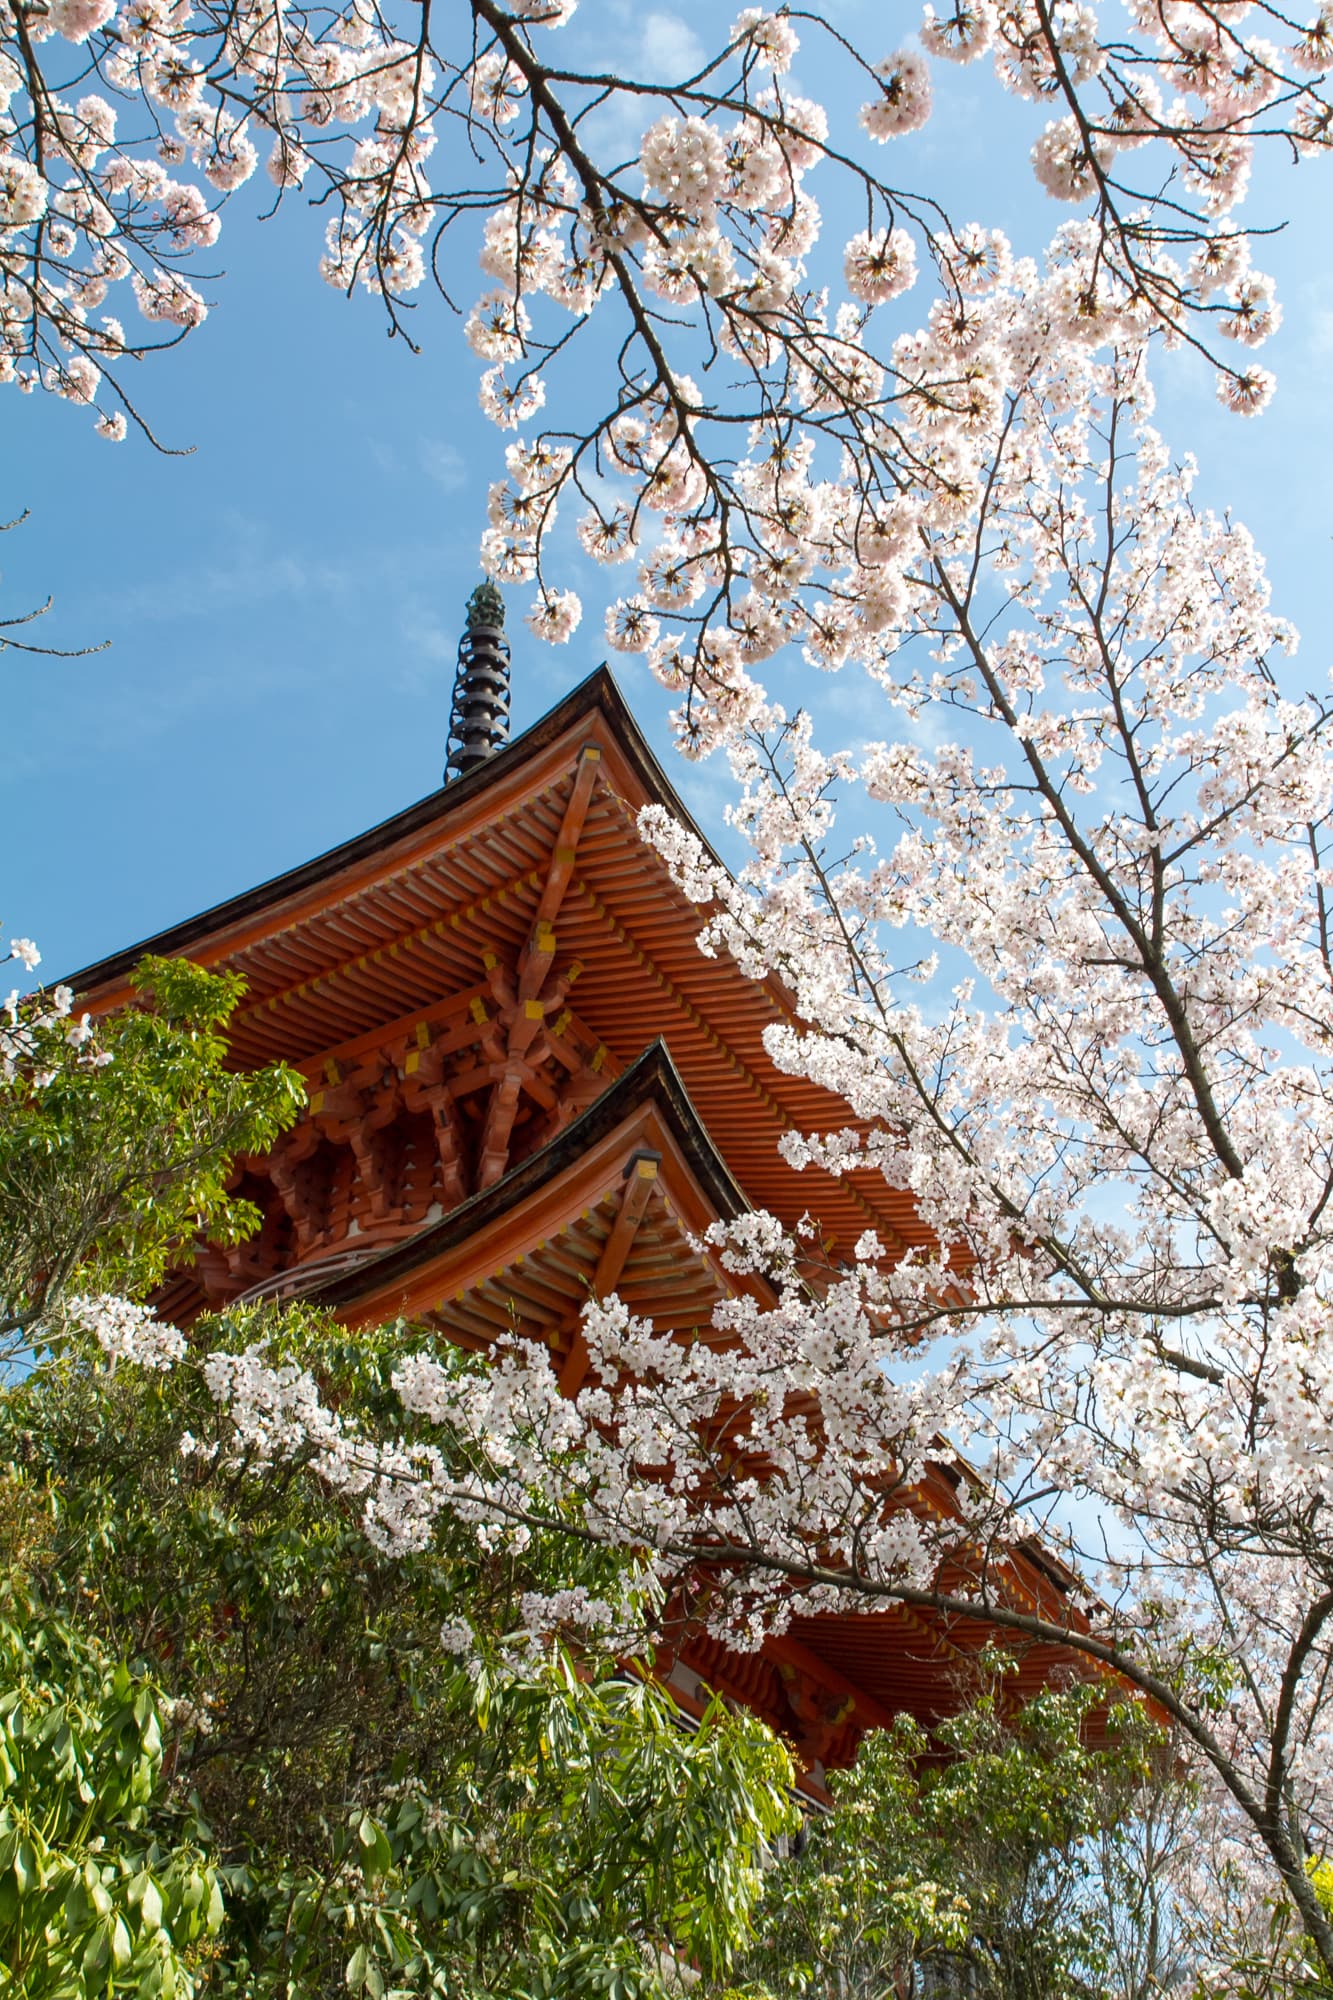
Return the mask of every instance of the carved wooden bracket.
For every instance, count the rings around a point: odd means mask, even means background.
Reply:
[[[294,1252],[297,1262],[328,1253],[360,1230],[391,1235],[427,1212],[446,1213],[504,1176],[516,1162],[554,1137],[600,1095],[617,1070],[608,1052],[577,1020],[568,1001],[584,967],[574,958],[558,969],[557,918],[575,867],[579,843],[601,768],[601,750],[589,744],[581,752],[529,933],[511,963],[487,949],[478,985],[370,1048],[358,1043],[343,1057],[329,1056],[312,1082],[307,1114],[252,1171],[267,1180],[291,1229],[263,1230],[263,1255],[204,1248],[198,1274],[210,1298],[224,1298],[270,1274]],[[425,1146],[431,1156],[429,1202],[422,1200],[421,1165]]]

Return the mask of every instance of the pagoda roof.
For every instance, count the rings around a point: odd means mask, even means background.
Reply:
[[[693,826],[604,666],[527,731],[465,776],[325,854],[77,973],[69,981],[97,1013],[131,1001],[133,968],[144,954],[181,955],[243,975],[248,990],[232,1021],[232,1060],[247,1066],[282,1058],[303,1069],[311,1086],[307,1114],[267,1157],[245,1162],[246,1190],[264,1212],[263,1230],[247,1246],[206,1246],[162,1308],[183,1323],[209,1299],[308,1297],[354,1324],[404,1314],[475,1350],[511,1330],[546,1343],[567,1393],[576,1393],[589,1364],[580,1318],[588,1299],[613,1292],[661,1331],[714,1340],[713,1308],[738,1290],[772,1304],[764,1279],[730,1273],[703,1240],[710,1223],[764,1207],[791,1225],[809,1210],[830,1256],[844,1255],[867,1226],[898,1250],[924,1236],[911,1196],[870,1173],[795,1172],[780,1155],[783,1132],[840,1129],[855,1122],[846,1103],[772,1061],[764,1032],[778,1022],[800,1024],[788,992],[696,947],[701,916],[636,829],[639,810],[652,803]],[[982,1622],[951,1623],[901,1609],[800,1619],[753,1657],[734,1654],[697,1631],[683,1637],[670,1683],[688,1705],[693,1675],[754,1706],[794,1738],[812,1767],[849,1762],[861,1733],[906,1707],[927,1723],[957,1704],[957,1672],[992,1633]],[[1009,1566],[1018,1596],[1069,1617],[1069,1579],[1036,1551],[1014,1551]],[[960,1467],[940,1463],[902,1504],[956,1519]],[[1027,1692],[1075,1659],[1064,1647],[1031,1647],[1022,1657],[1018,1685]]]
[[[323,855],[73,975],[70,982],[98,1013],[128,1002],[132,969],[143,954],[187,954],[204,964],[241,973],[249,989],[231,1024],[233,1059],[246,1066],[282,1058],[304,1068],[314,1087],[329,1065],[362,1061],[413,1023],[445,1027],[459,1009],[486,1003],[487,962],[517,966],[545,921],[557,970],[568,967],[572,1007],[591,1037],[608,1080],[660,1034],[747,1200],[793,1224],[808,1211],[843,1255],[868,1227],[898,1250],[924,1237],[913,1200],[872,1173],[795,1172],[779,1155],[783,1131],[840,1129],[854,1121],[845,1103],[806,1079],[780,1071],[764,1044],[767,1027],[796,1018],[791,997],[776,979],[752,980],[724,953],[706,957],[696,946],[701,913],[675,885],[661,857],[641,839],[635,821],[644,805],[659,805],[701,837],[641,734],[611,673],[602,666],[517,739],[464,777]]]
[[[422,1270],[461,1248],[495,1244],[518,1209],[535,1196],[550,1198],[569,1175],[585,1200],[600,1194],[608,1172],[614,1186],[626,1145],[671,1147],[708,1210],[694,1213],[691,1226],[744,1213],[748,1204],[694,1108],[664,1041],[657,1039],[568,1127],[491,1187],[480,1191],[452,1212],[403,1243],[388,1247],[355,1272],[302,1294],[339,1311],[360,1306],[371,1297],[386,1299],[396,1286],[419,1291]],[[568,1208],[569,1198],[556,1196],[555,1208]],[[684,1195],[684,1205],[695,1212],[698,1203]]]
[[[402,1241],[364,1245],[356,1258],[330,1258],[325,1266],[299,1265],[254,1288],[248,1296],[276,1298],[290,1292],[357,1322],[398,1314],[430,1318],[462,1346],[480,1347],[505,1327],[523,1325],[556,1348],[567,1342],[582,1307],[593,1294],[592,1280],[609,1223],[602,1205],[615,1209],[631,1162],[650,1158],[671,1221],[656,1263],[672,1282],[674,1317],[694,1327],[706,1324],[716,1299],[738,1287],[720,1276],[688,1288],[690,1303],[681,1308],[681,1265],[699,1254],[686,1241],[711,1222],[740,1215],[749,1205],[698,1115],[663,1041],[656,1040],[565,1129],[495,1183]],[[480,1287],[510,1302],[480,1333],[464,1300]],[[627,1303],[662,1320],[665,1302],[641,1277],[622,1291]],[[543,1270],[542,1255],[561,1233],[578,1247],[572,1264],[564,1253],[564,1279]],[[547,1310],[553,1297],[562,1302],[556,1326]],[[640,1253],[653,1230],[640,1230]]]

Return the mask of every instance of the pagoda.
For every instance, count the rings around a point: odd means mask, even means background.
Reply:
[[[577,1395],[588,1364],[579,1321],[587,1300],[614,1293],[660,1332],[705,1328],[719,1300],[741,1288],[772,1304],[762,1279],[732,1275],[702,1241],[710,1223],[763,1207],[789,1225],[812,1213],[833,1262],[870,1227],[890,1254],[924,1238],[911,1198],[871,1172],[796,1174],[780,1157],[782,1133],[854,1123],[848,1106],[807,1080],[780,1072],[765,1050],[764,1030],[794,1013],[786,991],[696,947],[701,917],[636,830],[639,811],[652,804],[691,824],[606,667],[599,668],[518,739],[508,741],[509,659],[498,592],[484,584],[470,600],[456,683],[443,788],[327,853],[75,975],[82,1005],[102,1014],[132,1001],[131,972],[145,952],[180,956],[243,976],[247,992],[232,1021],[232,1059],[239,1068],[285,1059],[307,1078],[307,1110],[267,1156],[244,1159],[237,1188],[263,1215],[257,1234],[238,1246],[208,1245],[167,1284],[159,1310],[177,1323],[240,1300],[305,1298],[356,1326],[402,1315],[477,1353],[515,1330],[550,1349],[566,1394]],[[712,1688],[753,1708],[796,1746],[810,1798],[823,1798],[826,1771],[850,1765],[862,1735],[906,1710],[928,1727],[959,1701],[960,1667],[991,1635],[982,1621],[949,1621],[903,1608],[799,1618],[755,1653],[736,1652],[688,1627],[658,1667],[687,1712]],[[1015,1600],[1059,1622],[1074,1621],[1072,1574],[1033,1544],[1008,1564]],[[1021,1655],[1014,1692],[1026,1695],[1078,1660],[1071,1648],[1032,1645]],[[961,1469],[941,1458],[912,1504],[954,1515]]]

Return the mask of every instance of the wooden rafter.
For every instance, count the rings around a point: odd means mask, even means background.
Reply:
[[[537,923],[552,924],[558,912],[576,864],[578,846],[601,763],[601,751],[596,745],[587,744],[581,750],[570,796],[557,837],[549,869],[537,910]]]
[[[601,1252],[591,1286],[592,1298],[601,1299],[614,1289],[624,1269],[640,1225],[656,1186],[660,1164],[660,1155],[643,1151],[632,1156],[622,1194],[618,1214]],[[559,1388],[567,1396],[575,1395],[587,1375],[590,1359],[587,1343],[581,1325],[573,1330],[570,1350],[560,1370]]]

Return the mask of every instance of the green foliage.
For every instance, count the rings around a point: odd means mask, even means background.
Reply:
[[[267,1149],[296,1116],[304,1097],[302,1079],[283,1065],[241,1074],[226,1068],[226,1026],[245,989],[234,975],[216,975],[179,960],[147,958],[134,974],[141,1003],[100,1024],[90,1041],[42,995],[20,1004],[7,1041],[17,1057],[0,1066],[0,1330],[21,1333],[73,1286],[145,1297],[201,1231],[220,1241],[237,1241],[256,1224],[254,1211],[227,1193],[231,1162],[239,1152]]]
[[[1047,1690],[1013,1712],[1005,1700],[1000,1662],[991,1661],[997,1684],[984,1688],[930,1739],[908,1716],[865,1741],[855,1770],[834,1780],[836,1811],[814,1825],[804,1855],[775,1869],[758,1922],[762,1940],[742,1961],[743,1983],[730,1989],[731,2000],[776,2000],[798,1994],[838,1995],[840,2000],[882,2000],[882,1996],[967,1994],[969,2000],[1069,2000],[1140,1988],[1110,1978],[1117,1942],[1108,1895],[1117,1866],[1106,1842],[1130,1841],[1138,1806],[1162,1781],[1159,1735],[1135,1706],[1115,1708],[1091,1748],[1087,1726],[1098,1695],[1085,1685]]]
[[[11,1586],[0,1603],[0,1992],[34,2000],[81,2000],[85,1994],[140,1996],[140,2000],[186,2000],[197,1991],[192,1966],[222,1920],[222,1900],[217,1875],[197,1843],[191,1815],[173,1810],[164,1776],[161,1697],[151,1683],[113,1660],[100,1645]]]
[[[0,1285],[4,1327],[28,1365],[0,1383],[0,1988],[37,2000],[137,1994],[243,2000],[438,1994],[474,2000],[652,2000],[671,1989],[677,1950],[719,1974],[744,1934],[769,1846],[792,1821],[788,1756],[758,1724],[716,1705],[690,1734],[659,1689],[570,1650],[559,1632],[516,1645],[524,1591],[578,1585],[613,1593],[625,1581],[619,1559],[591,1549],[573,1563],[556,1542],[501,1557],[459,1525],[408,1559],[378,1556],[355,1513],[302,1464],[246,1458],[209,1394],[200,1360],[210,1348],[265,1340],[270,1355],[310,1367],[340,1413],[382,1430],[396,1408],[388,1377],[408,1330],[355,1334],[306,1312],[240,1314],[194,1329],[189,1354],[171,1370],[113,1366],[60,1300],[76,1289],[146,1297],[202,1230],[217,1241],[243,1237],[256,1218],[227,1192],[233,1155],[267,1148],[300,1107],[301,1080],[281,1067],[250,1076],[227,1069],[226,1029],[242,987],[176,961],[146,961],[137,974],[142,1003],[87,1034],[58,994],[19,1003],[0,1052]],[[481,1648],[466,1664],[449,1647],[464,1616]]]
[[[244,1463],[193,1359],[161,1374],[106,1367],[72,1335],[69,1346],[0,1399],[0,1462],[9,1461],[8,1508],[0,1513],[11,1572],[39,1579],[96,1646],[160,1689],[171,1781],[152,1805],[144,1835],[184,1871],[183,1829],[206,1843],[226,1908],[198,1987],[219,2000],[434,1993],[486,2000],[572,2000],[583,1994],[649,2000],[670,1990],[668,1945],[719,1975],[746,1934],[768,1847],[792,1821],[788,1756],[760,1725],[717,1704],[690,1734],[660,1690],[571,1651],[557,1633],[533,1653],[511,1644],[524,1591],[582,1582],[599,1592],[612,1581],[609,1556],[590,1550],[582,1574],[554,1568],[556,1545],[498,1557],[469,1529],[449,1527],[419,1556],[383,1558],[367,1543],[356,1512],[297,1465]],[[403,1329],[357,1334],[299,1312],[239,1315],[197,1330],[198,1348],[267,1337],[271,1351],[310,1365],[341,1415],[380,1418],[389,1405],[388,1368],[402,1354]],[[441,1627],[463,1615],[481,1632],[484,1656],[469,1669],[444,1644]]]

